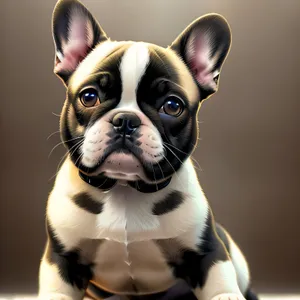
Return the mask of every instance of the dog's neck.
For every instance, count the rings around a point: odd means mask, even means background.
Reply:
[[[54,190],[62,190],[69,195],[76,194],[82,192],[90,192],[98,197],[98,199],[104,197],[108,192],[113,193],[119,189],[122,188],[123,193],[129,194],[138,197],[147,197],[156,198],[167,194],[171,191],[179,191],[188,194],[201,194],[203,193],[201,188],[193,165],[190,159],[188,159],[183,163],[181,167],[172,177],[170,181],[165,187],[162,187],[156,191],[149,193],[144,193],[129,185],[125,186],[120,182],[118,182],[111,188],[106,190],[102,190],[86,182],[79,174],[78,170],[68,157],[61,168],[56,178]]]
[[[99,189],[105,192],[110,190],[117,184],[121,182],[121,184],[133,188],[142,193],[154,193],[158,191],[167,187],[171,181],[173,177],[169,177],[159,182],[157,182],[153,184],[147,183],[141,180],[137,181],[122,181],[115,179],[110,178],[102,175],[96,176],[89,176],[80,171],[79,170],[79,175],[81,179],[90,185]]]

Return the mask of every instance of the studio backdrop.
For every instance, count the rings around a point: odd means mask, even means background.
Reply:
[[[215,12],[222,14],[228,21],[232,30],[232,47],[221,74],[219,91],[203,104],[199,113],[200,137],[194,157],[200,165],[198,172],[200,182],[214,212],[216,219],[227,228],[247,256],[251,269],[254,288],[260,292],[300,292],[300,228],[299,224],[300,204],[299,174],[300,166],[300,112],[299,79],[300,61],[299,57],[300,41],[300,0],[257,0],[251,1],[229,0],[125,0],[82,0],[84,4],[91,10],[111,39],[144,41],[166,46],[193,20],[206,13]],[[46,238],[44,222],[46,201],[53,184],[58,164],[65,151],[59,140],[59,116],[65,96],[65,90],[59,79],[53,74],[54,48],[51,31],[51,16],[56,0],[2,0],[0,4],[1,30],[1,98],[0,121],[1,138],[0,201],[0,293],[33,293],[37,291],[38,269]]]

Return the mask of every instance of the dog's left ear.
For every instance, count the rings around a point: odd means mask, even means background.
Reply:
[[[193,76],[201,91],[201,101],[217,91],[220,71],[226,57],[229,51],[231,43],[231,33],[230,28],[226,20],[220,14],[209,14],[197,19],[184,30],[171,45],[170,48],[177,52],[177,53],[185,62]]]
[[[54,71],[66,84],[70,76],[76,69],[79,64],[97,44],[108,39],[105,33],[89,11],[82,3],[76,0],[59,0],[54,9],[52,23],[53,35],[55,46],[55,64]]]

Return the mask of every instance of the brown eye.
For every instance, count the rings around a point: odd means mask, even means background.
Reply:
[[[168,115],[175,116],[173,117],[178,117],[183,112],[184,108],[183,103],[178,97],[174,96],[171,96],[167,98],[163,106],[161,107],[160,112],[162,112]]]
[[[100,104],[100,101],[97,90],[92,88],[88,88],[88,89],[82,91],[80,95],[80,100],[84,106],[88,107],[92,107],[97,105]]]

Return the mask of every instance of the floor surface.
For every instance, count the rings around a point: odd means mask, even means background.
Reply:
[[[260,295],[260,300],[300,300],[300,295]],[[4,295],[0,295],[0,300],[34,300],[38,299],[34,296],[27,295]]]

